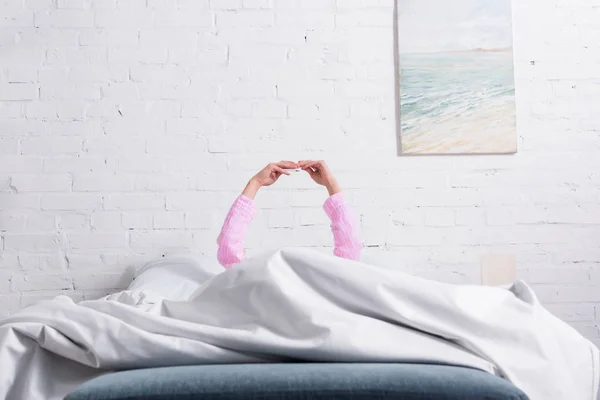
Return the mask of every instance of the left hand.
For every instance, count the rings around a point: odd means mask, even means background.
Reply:
[[[300,169],[305,170],[316,183],[326,187],[330,196],[342,191],[333,173],[324,160],[306,160],[297,162]]]
[[[289,175],[291,174],[284,169],[293,169],[298,168],[297,163],[289,161],[282,161],[278,163],[270,163],[250,179],[243,191],[242,194],[250,199],[254,199],[259,189],[262,187],[273,185],[282,175]]]
[[[281,161],[278,163],[272,163],[268,164],[265,168],[258,172],[251,180],[255,180],[261,187],[265,186],[269,186],[273,184],[283,175],[289,176],[291,174],[284,169],[292,169],[297,168],[297,164],[293,162],[289,161]]]

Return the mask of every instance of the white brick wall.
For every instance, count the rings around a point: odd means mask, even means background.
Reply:
[[[64,292],[77,299],[92,298],[127,285],[131,268],[159,255],[184,251],[199,253],[214,263],[217,233],[228,207],[252,173],[273,159],[327,158],[360,215],[366,254],[380,252],[399,268],[431,278],[454,282],[478,282],[480,256],[497,253],[515,254],[519,276],[531,282],[550,309],[600,343],[600,155],[600,3],[596,0],[534,0],[514,3],[515,53],[520,153],[515,156],[444,157],[397,157],[393,53],[393,0],[57,0],[10,0],[0,2],[0,316],[38,300]],[[320,207],[326,195],[305,177],[296,175],[258,194],[260,211],[247,238],[250,252],[287,245],[331,247],[329,228]]]

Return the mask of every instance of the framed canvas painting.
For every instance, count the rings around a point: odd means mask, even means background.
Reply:
[[[517,151],[514,73],[512,43],[512,23],[511,0],[397,0],[397,35],[400,82],[400,137],[402,154],[486,154],[513,153]]]

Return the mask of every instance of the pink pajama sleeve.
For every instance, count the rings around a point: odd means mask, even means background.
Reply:
[[[244,240],[248,227],[256,212],[254,201],[244,195],[240,195],[234,202],[226,218],[217,240],[218,248],[217,258],[221,265],[227,268],[231,267],[237,264],[245,258]]]
[[[242,195],[236,199],[228,213],[221,231],[217,239],[218,249],[217,257],[219,261],[225,268],[229,268],[237,264],[245,258],[244,240],[248,227],[256,212],[254,201],[246,196]],[[358,233],[358,223],[349,206],[345,201],[342,192],[328,198],[323,207],[331,222],[331,227],[334,239],[334,254],[338,257],[355,260],[359,259],[362,246]]]
[[[337,193],[328,198],[323,206],[326,213],[329,217],[331,221],[331,225],[334,241],[334,255],[342,258],[356,260],[360,259],[360,254],[362,247],[358,232],[358,222],[352,210],[346,202],[342,193]]]

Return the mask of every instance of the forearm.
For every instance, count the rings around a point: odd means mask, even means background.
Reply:
[[[362,243],[360,239],[358,228],[358,221],[349,205],[346,203],[342,193],[338,191],[327,200],[324,206],[325,211],[331,220],[331,227],[334,239],[334,254],[339,257],[348,259],[357,260],[360,258],[360,254],[362,247]]]
[[[255,214],[255,207],[252,199],[244,195],[242,195],[235,200],[226,218],[220,233],[217,239],[218,249],[217,257],[222,266],[227,268],[237,264],[245,258],[244,241],[247,229]]]

